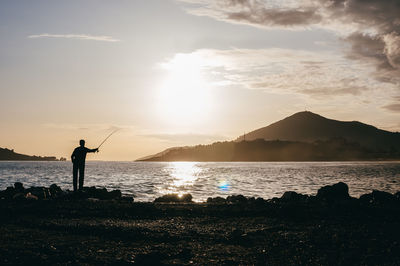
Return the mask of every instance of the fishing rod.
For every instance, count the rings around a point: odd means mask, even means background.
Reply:
[[[97,148],[98,149],[110,138],[113,134],[120,130],[121,129],[117,129],[115,130],[106,137]]]

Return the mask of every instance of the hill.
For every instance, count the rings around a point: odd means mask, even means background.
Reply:
[[[314,113],[306,111],[297,113],[284,119],[262,128],[250,132],[245,135],[245,140],[254,140],[258,139],[295,141],[312,142],[319,140],[328,140],[334,138],[343,138],[351,142],[356,142],[365,147],[372,149],[389,150],[394,148],[400,150],[400,134],[379,129],[373,126],[356,121],[340,121],[326,118]],[[244,139],[243,135],[236,140],[240,141]]]
[[[349,142],[342,138],[338,138],[325,141],[317,141],[312,143],[306,142],[278,141],[280,140],[268,141],[261,139],[250,141],[244,141],[238,142],[236,141],[218,142],[208,145],[199,145],[191,147],[181,147],[170,149],[166,152],[160,153],[137,160],[140,161],[236,161],[344,161],[367,160],[379,160],[400,159],[400,152],[393,152],[376,151],[365,148],[354,142]]]
[[[51,157],[33,156],[26,155],[13,152],[15,151],[13,150],[1,148],[0,149],[0,160],[19,161],[57,161],[57,158],[52,156]]]
[[[139,159],[138,161],[316,161],[361,160],[384,160],[400,158],[400,134],[379,129],[373,126],[354,121],[348,122],[329,119],[310,112],[300,112],[282,120],[265,127],[258,129],[238,138],[234,141],[218,142],[208,145],[200,145],[189,147],[183,147],[171,148],[159,153]]]

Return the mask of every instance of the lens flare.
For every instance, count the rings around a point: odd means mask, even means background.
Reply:
[[[221,191],[229,191],[231,187],[228,181],[227,180],[223,180],[219,182],[218,187]]]

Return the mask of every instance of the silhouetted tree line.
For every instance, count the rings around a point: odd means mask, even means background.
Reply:
[[[396,147],[392,147],[388,150],[373,150],[362,146],[356,142],[351,142],[339,137],[321,141],[321,140],[310,143],[306,142],[288,141],[283,141],[277,140],[269,141],[262,139],[247,141],[236,142],[234,141],[218,142],[208,145],[199,145],[191,147],[174,148],[158,156],[146,159],[146,161],[328,161],[345,160],[343,161],[355,160],[400,159],[400,152]]]

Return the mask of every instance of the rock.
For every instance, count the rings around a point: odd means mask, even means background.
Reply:
[[[38,197],[34,195],[32,195],[29,191],[25,196],[26,199],[31,200],[38,200]]]
[[[390,193],[382,191],[374,190],[372,191],[374,192],[367,194],[361,195],[359,199],[359,201],[360,201],[365,204],[393,204],[398,202],[398,199],[396,195],[397,193],[394,195]]]
[[[400,191],[398,191],[398,192],[393,195],[398,199],[396,200],[400,200]]]
[[[251,204],[254,204],[256,202],[256,198],[254,197],[249,197],[248,199],[247,197],[247,202]]]
[[[229,203],[236,204],[240,204],[247,203],[247,198],[245,196],[241,195],[231,195],[233,196],[228,196],[226,200]]]
[[[284,193],[280,199],[283,201],[290,202],[296,202],[303,201],[307,199],[307,196],[305,195],[303,195],[293,191],[288,191]]]
[[[12,198],[15,200],[25,200],[25,194],[23,193],[17,193],[15,194],[14,194]]]
[[[360,196],[359,201],[365,204],[369,204],[372,203],[372,193],[368,194],[364,194]]]
[[[48,193],[46,193],[46,191],[47,189],[43,187],[32,187],[26,190],[26,191],[37,197],[38,199],[42,200],[48,198]]]
[[[226,199],[225,199],[221,197],[216,197],[214,198],[210,197],[208,198],[207,199],[207,203],[212,204],[224,204],[226,203]]]
[[[43,187],[43,190],[45,195],[45,199],[47,199],[51,198],[51,193],[49,188]]]
[[[192,195],[188,193],[187,194],[183,194],[181,198],[181,201],[184,202],[192,202]]]
[[[57,185],[56,184],[52,184],[49,188],[50,193],[52,198],[61,197],[59,196],[63,195],[63,193],[62,189]]]
[[[106,188],[97,188],[93,186],[91,187],[84,187],[82,191],[82,195],[80,195],[84,198],[95,198],[103,200],[109,199],[108,192]]]
[[[396,197],[390,193],[382,191],[374,190],[372,193],[372,202],[374,203],[383,204],[394,203],[396,199]]]
[[[23,193],[25,189],[24,188],[22,183],[20,182],[15,182],[14,184],[14,188],[16,192],[21,193]]]
[[[155,199],[154,202],[192,202],[192,195],[190,194],[185,194],[180,197],[179,196],[178,194],[166,194],[168,195],[164,195]]]
[[[94,197],[100,199],[104,200],[109,199],[109,197],[108,192],[106,188],[98,188],[100,189],[95,189]]]
[[[3,197],[6,199],[12,199],[15,193],[16,193],[14,187],[7,187],[5,191],[3,191]]]
[[[118,199],[121,201],[128,202],[132,203],[130,202],[134,202],[134,198],[133,197],[123,196]]]
[[[262,198],[263,197],[260,197],[256,198],[255,202],[256,204],[260,204],[261,205],[266,203],[267,201]]]
[[[110,191],[108,194],[109,198],[112,199],[117,199],[121,198],[122,194],[120,190],[112,190],[114,191]]]
[[[348,185],[342,182],[340,182],[330,186],[325,186],[319,189],[316,198],[320,200],[324,200],[329,202],[350,200],[350,197],[348,193]]]

